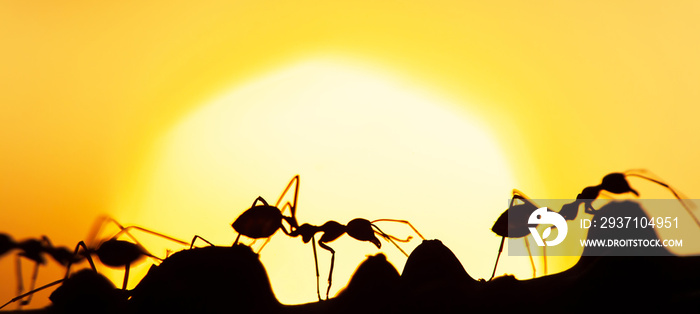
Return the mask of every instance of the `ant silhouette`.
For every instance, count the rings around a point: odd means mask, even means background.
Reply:
[[[314,254],[317,282],[317,293],[319,300],[322,300],[320,295],[318,261],[316,249],[315,233],[324,232],[318,241],[318,245],[331,253],[331,259],[326,296],[328,300],[332,282],[332,276],[334,264],[335,251],[327,243],[335,240],[344,234],[347,234],[356,240],[369,242],[381,249],[381,243],[375,234],[379,234],[385,239],[393,244],[408,258],[408,254],[394,241],[403,242],[408,242],[413,238],[410,236],[406,239],[400,239],[385,233],[375,225],[376,222],[383,221],[397,222],[409,225],[421,239],[426,240],[411,223],[405,220],[385,219],[380,219],[372,221],[362,218],[356,218],[347,223],[347,225],[343,225],[335,221],[329,221],[320,226],[317,226],[305,223],[289,234],[292,238],[301,235],[303,243],[311,241]]]
[[[313,239],[312,248],[313,247],[316,266],[317,286],[317,293],[320,300],[318,263],[314,235],[319,232],[325,233],[319,241],[319,245],[331,253],[331,268],[329,274],[329,283],[326,295],[327,300],[331,285],[335,251],[326,244],[346,233],[357,240],[371,242],[379,248],[381,244],[378,239],[374,236],[375,232],[394,244],[404,255],[409,256],[393,241],[408,242],[412,237],[401,239],[388,235],[380,230],[374,223],[381,221],[401,222],[407,224],[424,240],[426,239],[406,220],[381,219],[370,222],[369,220],[360,218],[352,220],[346,226],[334,221],[329,221],[319,227],[306,223],[299,227],[296,217],[297,204],[300,176],[295,174],[283,191],[274,206],[269,205],[260,195],[254,202],[252,206],[238,217],[232,224],[233,229],[239,233],[232,245],[237,245],[241,235],[254,239],[266,238],[265,243],[257,250],[258,255],[270,240],[271,236],[281,229],[287,236],[294,237],[301,235],[305,244]],[[287,201],[281,208],[279,207],[289,190],[294,186],[294,196],[291,202]],[[190,246],[192,249],[196,240],[201,239],[211,246],[215,245],[196,234]],[[283,213],[289,207],[291,215],[286,217]],[[283,221],[289,225],[289,231],[285,227]]]
[[[8,252],[16,247],[16,244],[12,237],[6,234],[2,233],[0,233],[0,256],[2,256]]]
[[[69,279],[72,264],[87,259],[92,270],[97,274],[97,269],[91,255],[96,255],[103,264],[112,268],[126,267],[122,291],[126,291],[129,272],[131,264],[147,257],[160,261],[164,260],[152,254],[128,231],[133,229],[159,237],[185,246],[189,243],[166,235],[137,226],[123,226],[113,218],[104,216],[97,219],[89,238],[94,239],[102,228],[109,223],[116,225],[119,230],[115,235],[101,241],[96,245],[87,245],[84,241],[80,241],[76,246],[73,252],[64,247],[54,247],[45,235],[39,240],[31,239],[14,244],[9,236],[0,233],[0,252],[6,251],[13,248],[18,248],[23,251],[17,255],[36,261],[36,265],[44,264],[45,260],[41,254],[46,253],[67,269],[63,278],[23,294],[21,288],[17,296],[0,307],[1,309],[11,303],[22,300],[19,306],[28,304],[35,292],[54,286]],[[126,241],[117,239],[123,235],[127,235],[133,242]],[[32,283],[32,289],[36,280],[36,267]],[[28,300],[21,299],[29,296]]]
[[[685,197],[682,197],[680,193],[647,170],[643,169],[635,169],[620,173],[613,173],[607,174],[599,185],[586,187],[582,191],[573,202],[563,205],[559,213],[567,220],[571,220],[575,219],[578,213],[580,205],[584,203],[584,211],[589,214],[594,214],[597,210],[592,206],[593,201],[597,199],[601,193],[605,191],[616,194],[632,193],[637,196],[639,196],[638,192],[632,188],[627,180],[627,177],[638,177],[655,183],[669,190],[681,204],[694,220],[697,225],[700,226],[700,222],[692,212],[688,204],[684,201]]]
[[[16,254],[17,295],[24,293],[24,286],[22,276],[22,258],[28,259],[34,263],[34,268],[31,279],[30,290],[33,290],[37,279],[40,266],[46,265],[47,261],[44,255],[48,255],[54,260],[64,267],[73,261],[73,256],[67,247],[54,247],[48,237],[44,235],[39,239],[27,239],[16,243],[8,234],[0,234],[0,256],[6,254],[15,249],[21,251]],[[33,295],[29,295],[29,298],[21,301],[18,306],[19,308],[30,303]]]
[[[270,240],[272,235],[281,229],[285,234],[289,235],[291,231],[297,228],[298,224],[295,217],[300,176],[296,175],[290,181],[281,194],[274,206],[269,205],[265,199],[260,196],[256,198],[251,207],[242,213],[231,225],[238,234],[232,245],[235,246],[242,235],[255,240],[265,238],[266,240],[256,253],[259,254],[265,246]],[[292,202],[287,201],[282,208],[278,208],[280,204],[293,185],[294,185],[294,197]],[[191,250],[198,238],[213,247],[214,244],[198,235],[195,235],[190,245]],[[291,216],[284,216],[283,213],[286,208],[290,208]],[[289,225],[290,231],[284,227],[283,220]],[[263,203],[258,206],[258,202]]]
[[[534,261],[530,249],[527,237],[531,232],[528,227],[529,226],[528,219],[533,212],[540,207],[536,204],[523,193],[517,189],[513,189],[509,208],[500,215],[494,224],[491,230],[502,238],[499,249],[493,272],[490,281],[494,277],[499,259],[503,249],[505,238],[523,238],[525,242],[525,246],[528,252],[533,271],[533,278],[537,275]],[[546,251],[543,251],[544,258],[544,272],[547,273],[546,258]],[[522,201],[522,204],[515,204],[516,200]],[[542,250],[546,250],[545,246]]]
[[[276,202],[275,206],[270,206],[262,197],[258,197],[250,208],[240,215],[232,224],[231,227],[239,233],[234,242],[236,245],[241,235],[254,239],[267,238],[265,242],[258,251],[258,254],[270,240],[272,235],[281,229],[285,234],[290,235],[290,232],[298,227],[296,216],[297,201],[299,185],[299,175],[295,175],[290,181]],[[292,186],[294,184],[294,194],[292,203],[286,202],[282,208],[277,208],[285,196]],[[283,213],[288,206],[292,216],[284,216]],[[290,227],[289,232],[284,226],[282,221],[286,221]],[[263,205],[255,205],[260,201]]]
[[[109,267],[114,268],[125,267],[125,272],[122,290],[126,290],[130,268],[131,264],[139,261],[145,257],[148,257],[160,261],[164,260],[152,254],[128,231],[132,229],[147,233],[185,246],[189,243],[148,229],[137,226],[129,226],[125,227],[111,217],[104,216],[98,219],[91,233],[94,235],[108,223],[115,224],[120,231],[111,237],[103,240],[95,245],[87,245],[84,241],[80,241],[76,246],[73,254],[81,259],[87,259],[92,269],[97,272],[95,264],[91,256],[96,255],[103,264]],[[133,242],[126,241],[117,239],[123,234],[127,235]],[[72,262],[66,266],[66,273],[65,278],[68,278]]]

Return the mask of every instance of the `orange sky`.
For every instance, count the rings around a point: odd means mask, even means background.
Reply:
[[[0,3],[0,143],[0,207],[4,213],[0,230],[18,239],[48,234],[56,244],[71,246],[86,235],[93,220],[100,213],[111,212],[138,187],[164,136],[212,99],[250,81],[306,61],[331,57],[350,60],[428,91],[461,107],[464,113],[484,125],[504,153],[518,188],[534,198],[572,198],[585,186],[595,184],[608,172],[647,167],[693,199],[700,197],[699,168],[693,165],[700,155],[694,136],[700,133],[697,121],[700,77],[699,4],[690,0],[660,4],[655,1],[598,2],[364,1],[347,2],[305,1],[292,3],[211,1],[204,4],[181,1],[123,2],[112,4],[72,1],[59,4],[10,1]],[[292,174],[280,172],[264,193],[273,199]],[[13,282],[13,260],[7,256],[0,260],[4,282]],[[479,199],[480,194],[465,190],[463,195],[449,195],[445,198],[468,206],[470,199]],[[14,284],[2,292],[3,299],[13,296]],[[652,188],[642,195],[668,196]]]

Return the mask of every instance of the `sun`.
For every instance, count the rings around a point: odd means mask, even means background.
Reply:
[[[297,174],[301,177],[297,216],[298,222],[320,225],[331,219],[343,224],[355,218],[408,220],[427,238],[442,240],[460,259],[469,273],[476,279],[490,275],[500,239],[489,229],[502,210],[506,209],[511,190],[515,185],[508,162],[494,138],[490,127],[464,111],[463,107],[376,67],[338,60],[315,60],[297,64],[264,75],[224,92],[185,117],[162,138],[139,181],[133,184],[132,191],[117,208],[118,217],[183,238],[199,235],[218,245],[231,245],[236,235],[230,224],[260,196],[274,202],[292,177]],[[281,302],[289,304],[316,301],[316,280],[312,248],[297,238],[292,238],[278,232],[259,255],[268,272],[275,293]],[[331,296],[344,287],[354,270],[366,256],[382,251],[400,272],[407,258],[386,242],[379,251],[374,245],[344,236],[328,244],[337,251]],[[416,236],[406,225],[383,222],[382,230],[398,237]],[[319,250],[322,291],[327,281],[330,253]],[[408,253],[421,242],[414,240],[403,246]],[[522,261],[524,273],[529,272],[529,262]],[[506,260],[498,268],[507,269]]]

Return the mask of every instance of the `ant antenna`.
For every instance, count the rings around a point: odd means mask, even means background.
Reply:
[[[371,226],[377,230],[374,232],[380,235],[395,246],[408,258],[408,254],[394,241],[405,243],[410,241],[414,237],[409,236],[405,239],[401,239],[383,232],[375,223],[384,221],[393,222],[403,223],[407,225],[423,240],[425,240],[425,238],[410,222],[406,220],[388,219],[378,219],[370,222]]]
[[[370,222],[373,224],[376,222],[385,221],[403,223],[408,225],[422,240],[426,240],[426,239],[410,222],[406,220],[388,219],[378,219]],[[412,237],[408,236],[410,237],[407,240],[403,241],[400,240],[400,242],[409,242]],[[399,240],[397,239],[394,237],[395,240]]]
[[[390,242],[396,246],[398,250],[400,250],[407,258],[408,256],[408,255],[396,242],[392,239],[396,237],[390,236],[382,231],[382,230],[375,225],[374,224],[370,224],[379,232],[380,235]],[[410,238],[406,240],[407,243]]]
[[[632,176],[641,178],[658,184],[664,187],[670,191],[678,200],[684,208],[694,220],[697,225],[700,226],[700,222],[696,216],[693,213],[690,207],[696,208],[693,203],[687,204],[687,198],[678,192],[673,188],[669,185],[665,183],[656,175],[645,169],[633,169],[625,172],[625,176]]]

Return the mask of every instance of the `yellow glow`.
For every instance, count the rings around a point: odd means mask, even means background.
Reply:
[[[666,6],[650,0],[603,2],[565,1],[410,1],[397,5],[392,1],[216,1],[198,2],[153,0],[112,2],[59,2],[3,1],[0,5],[0,146],[0,230],[18,240],[48,235],[56,245],[73,246],[84,238],[96,215],[109,213],[124,223],[135,223],[184,238],[200,232],[228,245],[234,235],[228,224],[259,195],[274,199],[293,173],[302,173],[300,220],[313,222],[362,216],[373,217],[377,211],[343,214],[336,209],[352,204],[355,210],[380,208],[360,197],[381,194],[369,184],[402,187],[405,193],[382,195],[385,207],[402,209],[402,213],[382,215],[410,218],[421,224],[427,217],[406,215],[447,208],[449,213],[492,211],[483,221],[438,215],[443,224],[439,230],[427,225],[420,228],[426,235],[447,240],[452,229],[485,231],[483,245],[465,237],[448,241],[473,276],[487,276],[495,254],[499,240],[487,230],[506,205],[511,188],[517,188],[534,198],[572,198],[585,186],[598,183],[605,173],[647,167],[690,197],[700,199],[698,158],[700,150],[693,137],[700,133],[700,94],[696,84],[700,79],[699,2],[682,0]],[[169,182],[199,176],[204,180],[212,170],[178,169],[169,180],[155,178],[177,163],[163,154],[174,149],[172,136],[207,105],[218,100],[208,99],[229,87],[240,93],[256,83],[263,84],[292,63],[329,55],[355,58],[382,66],[365,68],[359,76],[382,77],[380,85],[403,86],[460,121],[487,134],[507,158],[508,171],[518,184],[482,193],[467,181],[435,196],[430,189],[416,193],[397,170],[404,164],[366,174],[328,162],[305,168],[275,162],[227,163],[226,184],[171,187]],[[326,134],[317,134],[315,142],[300,136],[241,140],[232,152],[249,158],[265,148],[287,163],[308,161],[293,152],[318,141]],[[295,270],[311,266],[309,247],[296,247],[301,241],[277,235],[263,254],[276,254]],[[262,126],[280,125],[281,111],[231,119],[242,131],[262,134]],[[15,296],[14,252],[0,259],[1,297],[5,301]],[[51,282],[62,275],[62,268],[51,262],[39,273],[39,284]],[[670,197],[665,190],[633,182],[644,198]],[[180,194],[191,197],[188,226],[180,226]],[[521,264],[528,270],[528,259],[499,264],[499,272],[515,272]],[[48,291],[36,296],[31,307],[48,305]],[[206,133],[192,136],[198,150],[205,144],[195,139],[217,140]],[[342,153],[342,147],[314,153],[320,158]],[[158,208],[159,214],[136,215],[135,209]],[[433,181],[416,186],[439,186],[443,180],[436,174]],[[331,196],[319,195],[319,184],[333,190]],[[479,158],[479,153],[458,151],[453,155]],[[356,67],[343,59],[342,73]],[[367,251],[367,244],[340,239]],[[301,126],[314,122],[297,114]],[[154,253],[164,255],[163,247],[153,244]],[[465,174],[449,174],[444,183],[452,180]],[[362,255],[345,253],[338,260]],[[25,283],[32,268],[26,262]],[[115,282],[120,282],[121,271],[114,271]],[[236,202],[225,208],[218,207],[225,201]],[[298,124],[289,130],[303,134]],[[353,180],[349,174],[373,180]],[[179,156],[185,162],[198,156]],[[179,193],[163,196],[171,188]],[[408,132],[418,139],[427,135]],[[487,199],[498,204],[481,205]],[[323,200],[323,207],[311,204]]]
[[[229,224],[260,195],[273,203],[292,175],[300,173],[301,180],[297,220],[318,225],[332,219],[344,224],[356,217],[371,219],[390,218],[410,220],[427,238],[439,238],[456,253],[472,276],[489,278],[500,240],[489,227],[506,207],[510,190],[514,185],[507,162],[487,127],[449,103],[399,79],[388,77],[379,70],[345,65],[339,61],[322,60],[304,63],[278,71],[227,92],[189,115],[164,137],[143,181],[148,183],[135,189],[135,196],[118,215],[145,225],[157,222],[158,228],[185,238],[198,234],[219,245],[230,245],[236,235]],[[310,245],[278,233],[262,252],[261,258],[269,273],[276,294],[283,303],[310,302],[316,300],[314,265]],[[376,247],[345,236],[329,244],[337,251],[332,294],[344,286],[352,273],[367,254],[376,254]],[[383,243],[382,250],[400,271],[407,259],[388,243]],[[382,229],[399,237],[415,236],[407,226],[382,223]],[[322,249],[319,255],[322,284],[327,276],[330,254]],[[505,258],[501,271],[514,272]],[[404,246],[409,252],[418,244],[418,240]],[[529,264],[523,264],[526,278]]]

